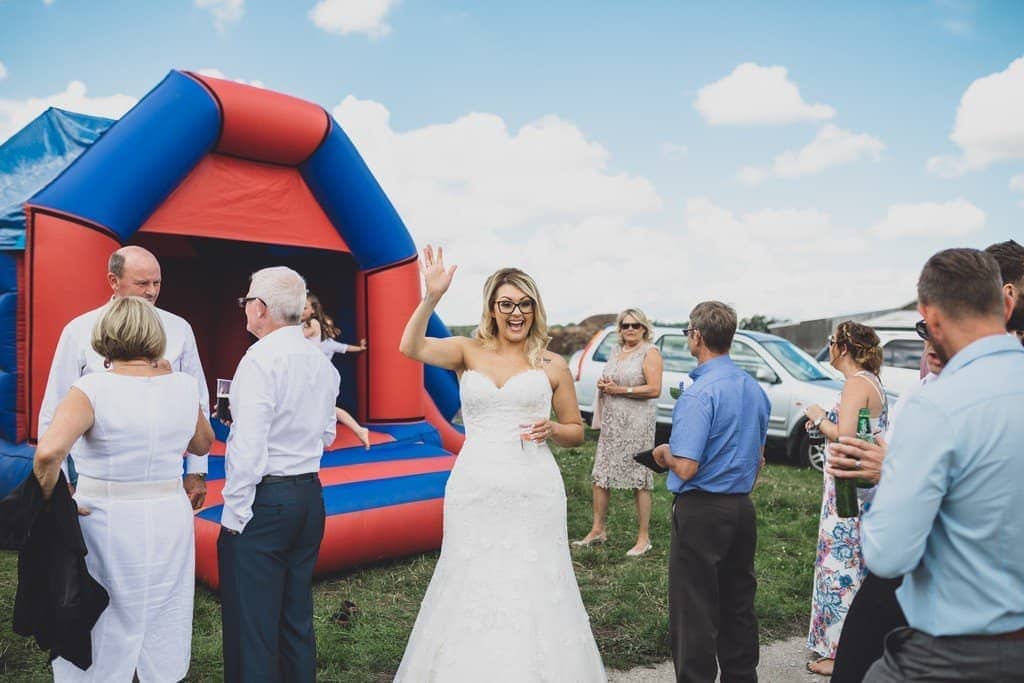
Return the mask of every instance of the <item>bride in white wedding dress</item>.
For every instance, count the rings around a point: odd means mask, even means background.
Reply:
[[[589,682],[607,680],[575,578],[567,540],[565,492],[560,472],[546,443],[548,438],[565,447],[583,442],[583,427],[568,366],[560,356],[546,351],[547,331],[545,312],[535,284],[527,274],[515,269],[500,269],[488,279],[484,291],[484,310],[476,338],[426,338],[429,315],[450,285],[456,267],[445,270],[442,250],[426,247],[421,264],[427,294],[405,327],[400,350],[412,359],[459,372],[466,440],[447,483],[444,505],[444,534],[440,557],[423,602],[395,681],[448,683],[514,681]],[[549,419],[553,407],[557,420]]]

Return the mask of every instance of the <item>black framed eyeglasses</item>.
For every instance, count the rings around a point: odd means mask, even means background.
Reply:
[[[506,299],[498,300],[495,304],[499,312],[503,314],[509,315],[513,313],[518,309],[521,314],[526,315],[533,313],[535,302],[531,299],[527,298],[518,302],[514,302]]]
[[[693,332],[697,331],[697,329],[692,327],[688,327],[681,330],[682,334],[687,337],[691,336]]]
[[[248,302],[254,300],[259,301],[266,306],[266,302],[262,298],[258,297],[238,297],[237,301],[239,308],[244,309]]]
[[[918,321],[915,325],[914,329],[917,334],[921,339],[926,341],[930,340],[930,336],[926,321],[922,319]]]
[[[619,324],[620,329],[625,330],[642,330],[646,329],[644,325],[638,322],[634,323],[623,322]]]

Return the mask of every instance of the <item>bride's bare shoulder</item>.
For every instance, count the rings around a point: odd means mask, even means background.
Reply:
[[[565,370],[568,366],[564,358],[560,355],[551,351],[545,350],[541,358],[542,366],[557,371]]]
[[[567,378],[572,381],[567,363],[561,355],[550,351],[544,351],[541,360],[541,367],[545,372],[551,381],[553,388],[557,388],[560,382]]]

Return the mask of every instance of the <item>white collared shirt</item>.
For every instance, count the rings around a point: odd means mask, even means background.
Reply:
[[[321,352],[303,336],[301,326],[291,325],[272,331],[251,346],[238,365],[231,385],[230,402],[232,421],[225,459],[224,505],[221,524],[240,533],[252,517],[252,506],[256,487],[265,475],[284,476],[318,472],[324,448],[334,441],[336,433],[335,405],[340,385],[339,373]]]
[[[57,345],[40,409],[38,431],[40,438],[50,425],[57,407],[67,395],[74,382],[81,377],[94,372],[105,372],[104,359],[92,348],[91,341],[94,327],[105,309],[105,305],[81,315],[70,321],[63,329]],[[192,328],[186,319],[156,307],[166,335],[166,346],[164,358],[169,361],[174,371],[186,373],[197,380],[199,393],[197,408],[202,407],[205,413],[209,415],[209,395]],[[196,455],[189,453],[187,457],[187,472],[192,473],[207,473],[207,454]]]

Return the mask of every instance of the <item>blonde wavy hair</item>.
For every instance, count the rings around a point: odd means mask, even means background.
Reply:
[[[114,298],[98,320],[92,331],[91,344],[94,350],[107,361],[143,359],[154,361],[163,357],[166,346],[166,336],[160,319],[153,305],[141,297],[130,296]]]
[[[494,311],[498,289],[505,284],[514,286],[534,301],[534,308],[532,322],[526,342],[526,352],[529,362],[535,367],[540,366],[542,357],[549,341],[546,313],[536,282],[526,273],[516,268],[504,268],[495,272],[486,280],[483,291],[483,309],[480,322],[474,336],[483,343],[485,347],[493,348],[497,345],[498,327]]]
[[[645,342],[650,342],[652,334],[652,327],[651,323],[645,314],[640,310],[636,308],[627,308],[619,313],[616,320],[616,329],[619,336],[619,344],[623,346],[623,341],[621,333],[621,325],[623,321],[627,316],[631,316],[644,326],[642,340]]]

